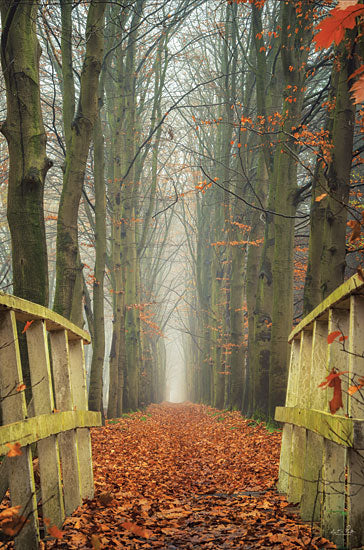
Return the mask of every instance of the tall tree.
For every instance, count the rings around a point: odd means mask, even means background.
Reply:
[[[7,140],[9,149],[9,175],[7,213],[11,237],[13,273],[13,291],[15,295],[48,306],[48,271],[43,204],[44,186],[46,175],[52,164],[46,153],[46,138],[40,101],[39,62],[41,52],[36,33],[36,21],[38,2],[32,1],[25,3],[3,0],[0,4],[2,23],[1,48],[1,63],[6,86],[7,114],[6,120],[1,125],[1,131]]]

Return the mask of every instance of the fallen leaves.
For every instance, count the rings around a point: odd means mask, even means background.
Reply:
[[[203,549],[280,548],[307,548],[305,541],[312,541],[312,549],[336,547],[319,536],[289,512],[287,500],[274,489],[278,473],[281,433],[269,433],[263,425],[243,418],[238,412],[219,411],[202,405],[184,404],[176,405],[164,404],[150,406],[145,413],[138,412],[108,423],[105,427],[92,429],[95,487],[95,499],[86,501],[64,524],[62,541],[47,540],[46,549],[149,549],[182,550],[196,548]]]

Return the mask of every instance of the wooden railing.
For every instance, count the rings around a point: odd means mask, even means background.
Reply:
[[[93,498],[94,490],[89,426],[101,425],[100,413],[87,411],[87,395],[83,343],[89,343],[89,335],[61,316],[43,307],[9,295],[0,294],[0,401],[4,426],[0,426],[0,455],[7,455],[11,448],[16,456],[6,458],[6,468],[12,506],[20,506],[19,515],[26,520],[16,539],[16,547],[22,550],[33,550],[39,547],[39,525],[38,510],[40,509],[45,527],[61,526],[66,515],[70,514],[81,504],[83,498]],[[31,407],[27,409],[16,322],[32,322],[25,331],[32,395]],[[33,469],[36,462],[40,478],[40,491],[36,489]],[[36,447],[37,461],[33,461],[32,450]],[[21,454],[16,455],[18,447]]]
[[[351,548],[362,547],[364,540],[364,395],[360,390],[352,395],[347,394],[348,387],[358,382],[358,377],[364,377],[364,284],[356,274],[336,290],[315,309],[294,329],[289,338],[291,345],[291,354],[286,401],[286,406],[276,408],[276,421],[284,422],[280,463],[279,490],[287,494],[289,501],[300,504],[300,513],[304,520],[320,522],[324,536],[335,542],[339,548]],[[333,396],[333,387],[319,387],[334,367],[338,371],[349,371],[339,377],[342,381],[343,407],[335,414],[329,413],[329,402]],[[328,335],[339,330],[340,334],[333,343],[328,343]]]

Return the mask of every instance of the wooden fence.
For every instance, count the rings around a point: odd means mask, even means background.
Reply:
[[[350,386],[358,383],[358,378],[364,376],[364,284],[356,274],[336,290],[301,322],[290,335],[291,354],[286,401],[286,407],[277,407],[275,419],[284,423],[280,463],[279,490],[287,494],[289,501],[300,504],[300,512],[303,520],[320,522],[324,536],[335,542],[339,548],[361,548],[364,543],[364,393],[360,390],[350,396],[347,391]],[[339,377],[342,381],[343,406],[335,415],[329,412],[329,402],[333,396],[333,387],[319,387],[334,367],[338,371],[349,371]],[[341,331],[332,344],[328,342],[328,335],[336,331]]]
[[[22,550],[32,550],[39,548],[39,510],[47,526],[61,526],[66,515],[70,515],[81,504],[83,498],[93,498],[94,490],[89,426],[101,425],[100,413],[88,412],[83,343],[89,343],[89,335],[61,316],[43,307],[9,295],[0,295],[0,400],[4,425],[0,427],[0,455],[6,455],[9,451],[8,445],[20,444],[21,454],[5,460],[12,506],[20,505],[20,515],[28,519],[16,539],[16,547]],[[27,411],[16,321],[24,323],[32,321],[25,332],[32,392],[32,405]],[[40,476],[40,491],[36,488],[34,480],[34,467],[35,463]],[[37,460],[33,461],[32,450],[36,446],[37,452]]]

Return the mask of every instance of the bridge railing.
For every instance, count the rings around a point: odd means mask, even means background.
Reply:
[[[55,526],[60,527],[66,515],[70,515],[82,502],[82,498],[92,498],[94,493],[91,449],[89,427],[101,424],[100,413],[88,412],[84,354],[83,344],[90,342],[89,335],[66,319],[46,308],[10,295],[0,294],[0,404],[2,411],[3,424],[0,428],[0,455],[7,455],[6,466],[12,507],[18,505],[21,529],[16,539],[16,547],[22,550],[38,549],[39,543],[39,510],[46,530]],[[27,323],[25,332],[32,397],[32,406],[27,408],[17,328],[17,322]],[[35,487],[34,469],[39,470],[40,489]],[[36,444],[37,460],[33,460],[32,444]]]
[[[291,354],[285,407],[277,407],[275,419],[284,423],[280,463],[279,490],[287,494],[289,501],[300,504],[300,514],[305,521],[320,521],[323,534],[342,548],[361,547],[364,543],[364,395],[360,390],[351,396],[347,389],[358,382],[358,377],[364,377],[364,284],[356,274],[337,289],[295,327],[289,338],[291,345]],[[335,414],[330,414],[329,403],[333,396],[333,391],[341,391],[332,387],[318,387],[333,369],[347,372],[341,376],[343,407]],[[328,335],[336,331],[338,335],[332,343]]]

